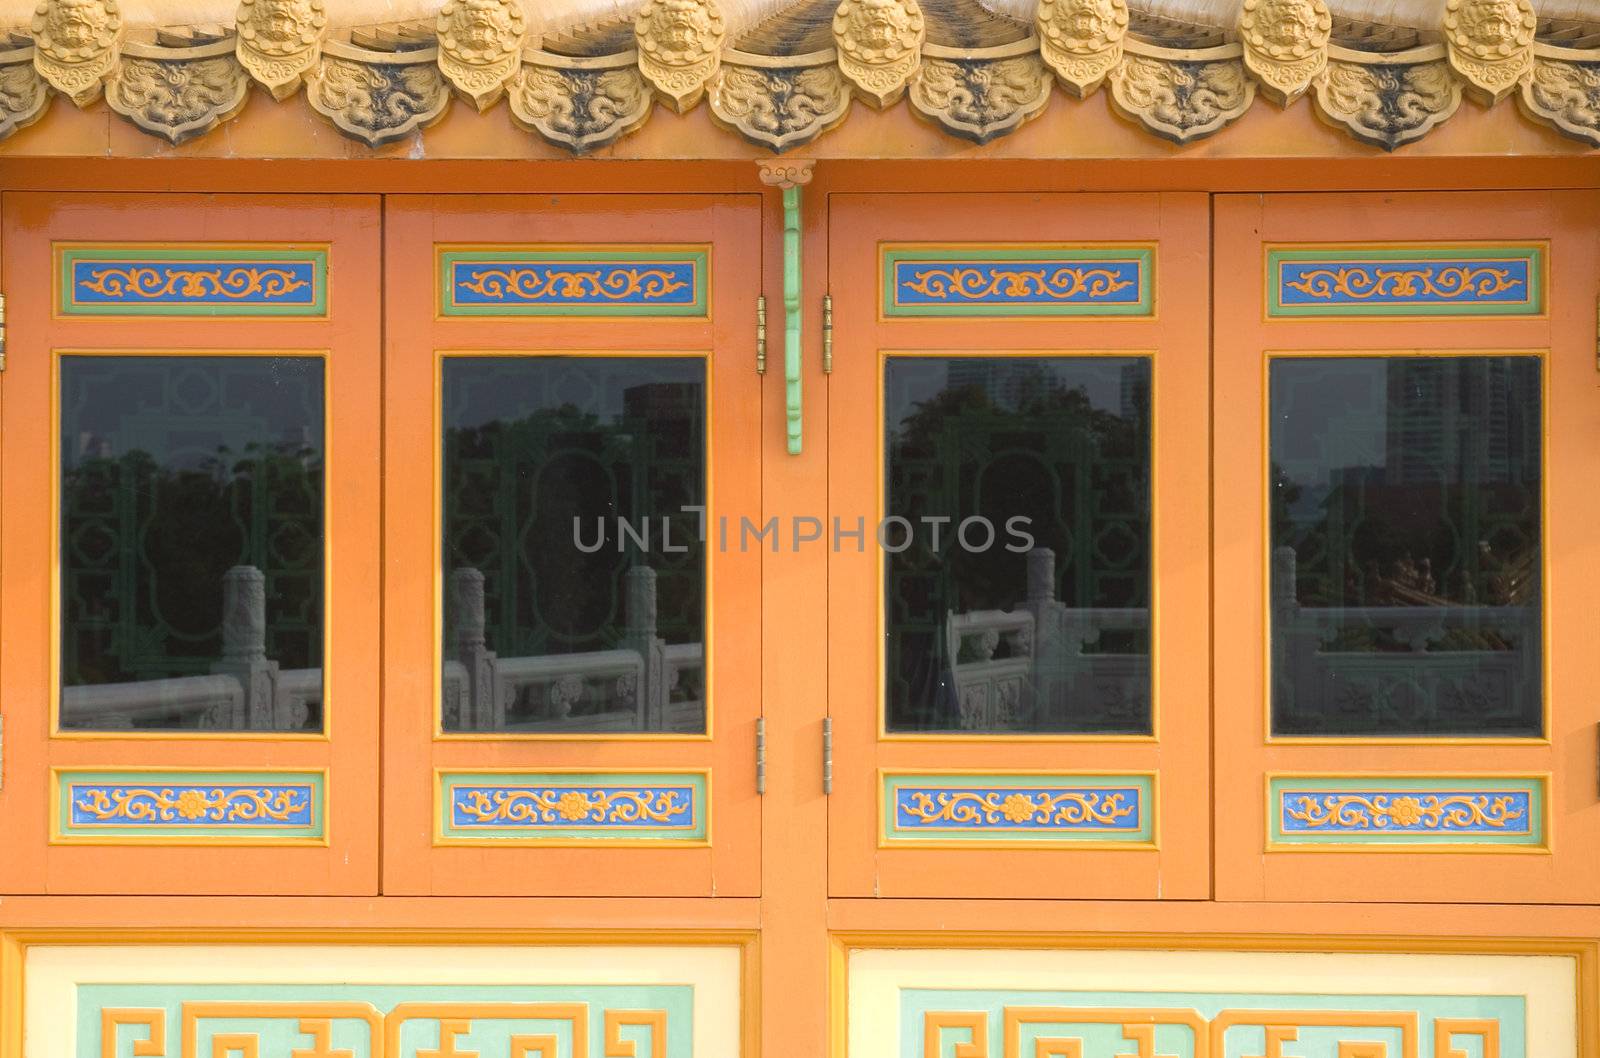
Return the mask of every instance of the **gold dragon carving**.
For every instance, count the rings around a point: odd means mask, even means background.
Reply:
[[[236,54],[240,63],[253,79],[279,101],[296,92],[317,63],[327,22],[324,0],[241,0],[236,16],[237,27]]]
[[[1530,0],[1447,0],[1443,26],[1450,64],[1467,83],[1467,90],[1482,102],[1493,104],[1510,94],[1533,66],[1533,46],[1538,19]]]
[[[100,96],[104,82],[115,74],[123,32],[123,20],[118,0],[42,0],[36,8],[31,23],[34,50],[33,63],[40,76],[52,87],[71,98],[80,107],[86,106]]]
[[[49,97],[49,89],[32,62],[33,47],[29,46],[0,52],[0,139],[33,123],[44,113]]]
[[[778,152],[809,143],[847,116],[851,95],[836,64],[774,69],[729,63],[723,66],[709,96],[710,109],[717,120],[754,142]]]
[[[1129,16],[1126,0],[1039,0],[1036,23],[1041,57],[1068,91],[1081,99],[1098,88],[1122,57]]]
[[[981,144],[1011,132],[1042,111],[1049,100],[1051,85],[1049,72],[1037,54],[1030,54],[987,61],[972,61],[925,57],[921,72],[911,88],[910,99],[913,108],[951,133]]]
[[[362,55],[332,55],[332,43],[307,94],[312,107],[330,120],[340,131],[375,147],[404,138],[440,118],[449,102],[449,93],[431,50],[402,60],[382,52]]]
[[[841,72],[863,99],[874,107],[886,107],[899,99],[918,71],[926,35],[925,19],[917,0],[842,0],[833,16],[832,31]]]
[[[1463,91],[1444,61],[1375,65],[1332,60],[1314,87],[1319,116],[1348,131],[1359,140],[1391,150],[1422,137],[1459,108]]]
[[[237,113],[245,104],[249,82],[241,65],[234,59],[234,42],[225,40],[215,44],[183,49],[158,48],[130,43],[125,49],[117,74],[106,86],[106,100],[110,108],[143,130],[177,144],[203,134]]]
[[[447,0],[437,15],[435,29],[439,47],[439,67],[451,85],[481,112],[497,101],[519,69],[521,52],[529,33],[529,21],[518,0]]]
[[[1265,94],[1279,105],[1287,105],[1306,92],[1327,64],[1333,19],[1324,0],[1244,0],[1239,27],[1246,67],[1260,83]]]
[[[634,29],[640,70],[665,103],[681,113],[699,102],[719,70],[721,48],[727,32],[726,20],[715,0],[648,0],[637,16]]]
[[[1242,64],[1236,60],[1196,61],[1128,54],[1110,76],[1111,100],[1116,111],[1162,137],[1181,145],[1213,134],[1245,113],[1253,101],[1256,84],[1244,75]]]
[[[1600,62],[1564,62],[1536,56],[1530,76],[1523,81],[1519,101],[1525,113],[1569,136],[1600,147]]]
[[[607,145],[644,123],[652,110],[653,96],[631,54],[623,65],[588,59],[590,66],[555,67],[525,63],[508,96],[514,121],[556,145],[578,154]],[[574,64],[585,60],[566,59]]]

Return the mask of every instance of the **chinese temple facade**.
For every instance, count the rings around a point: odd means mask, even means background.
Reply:
[[[0,1058],[1600,1058],[1600,379],[1600,0],[38,0],[0,0]]]

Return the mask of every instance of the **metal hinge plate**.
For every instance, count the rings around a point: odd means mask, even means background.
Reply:
[[[755,782],[756,793],[763,796],[766,791],[766,741],[765,722],[764,718],[757,718],[755,730],[756,767]]]
[[[760,294],[757,301],[756,360],[756,369],[758,374],[765,375],[767,367],[767,300],[764,294]]]
[[[822,779],[823,791],[825,795],[831,795],[833,787],[833,722],[831,716],[823,719],[823,772]]]

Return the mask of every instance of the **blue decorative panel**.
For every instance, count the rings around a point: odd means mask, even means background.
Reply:
[[[322,985],[112,984],[86,983],[77,987],[77,1058],[178,1058],[325,1055],[331,1058],[468,1058],[590,1058],[602,1054],[654,1058],[686,1058],[694,1052],[693,985]]]
[[[1005,246],[911,244],[882,247],[882,312],[885,317],[950,316],[1146,316],[1153,313],[1153,248],[1144,247],[1067,246],[1042,244]]]
[[[1476,1058],[1527,1058],[1527,1000],[1517,995],[1335,995],[1303,993],[1016,991],[902,988],[899,1058],[950,1058],[964,1054],[1010,1058],[1122,1058],[1138,1055],[1178,1058],[1419,1058],[1426,1055],[1470,1055]]]
[[[1271,843],[1279,846],[1362,845],[1410,847],[1434,845],[1545,846],[1545,779],[1534,777],[1507,778],[1393,777],[1378,778],[1294,776],[1275,776],[1270,779]]]
[[[325,776],[322,772],[176,771],[93,771],[73,769],[54,772],[53,841],[71,843],[116,844],[138,842],[198,844],[321,843],[325,834]]]
[[[1269,317],[1364,316],[1535,316],[1544,314],[1545,252],[1544,245],[1448,244],[1432,246],[1330,247],[1275,247],[1268,250],[1268,313]]]
[[[709,835],[708,773],[702,772],[642,773],[441,772],[439,776],[439,831],[435,839],[441,844],[520,842],[542,844],[609,842],[645,842],[653,844],[705,844]]]
[[[705,317],[707,313],[708,249],[671,247],[546,249],[534,248],[462,248],[439,249],[440,313],[444,316],[514,316],[525,315]]]
[[[967,844],[1005,842],[1036,844],[1098,842],[1147,845],[1153,838],[1153,776],[1145,775],[990,774],[885,772],[881,775],[882,841],[886,844]]]
[[[155,247],[58,245],[57,310],[63,316],[171,316],[175,317],[258,316],[325,317],[327,309],[327,250],[255,244],[239,246],[170,246]]]

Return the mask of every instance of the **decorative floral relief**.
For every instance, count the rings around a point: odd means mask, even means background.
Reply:
[[[309,95],[312,106],[335,124],[340,130],[375,147],[405,137],[440,117],[449,101],[441,73],[435,63],[369,63],[327,55],[323,60],[319,75]]]
[[[1471,91],[1486,102],[1497,102],[1512,91],[1533,64],[1532,48],[1537,26],[1537,17],[1530,0],[1447,0],[1443,25],[1450,63],[1467,81]]]
[[[919,267],[913,278],[900,280],[902,287],[929,300],[948,302],[975,301],[1056,301],[1105,300],[1120,292],[1139,287],[1137,270],[1131,275],[1122,269],[1086,266],[1046,265],[1022,268],[1008,268],[952,265],[944,267]],[[994,644],[989,647],[991,653],[999,644],[995,633]]]
[[[650,791],[644,790],[610,791],[548,788],[544,789],[460,790],[454,804],[459,823],[529,825],[575,824],[606,825],[648,823],[672,825],[680,823],[693,812],[692,798],[687,790]]]
[[[139,787],[75,788],[72,806],[74,821],[80,825],[111,822],[122,824],[218,823],[229,824],[296,823],[302,821],[310,809],[312,797],[310,788],[236,787]]]
[[[1391,150],[1418,139],[1455,112],[1461,102],[1462,90],[1444,62],[1385,65],[1367,65],[1332,60],[1316,86],[1316,98],[1321,114],[1345,126],[1357,139]]]
[[[641,72],[668,104],[678,111],[686,110],[698,102],[719,69],[721,48],[726,34],[726,21],[715,0],[647,0],[634,23]]]
[[[832,29],[840,69],[846,79],[874,106],[883,107],[899,99],[919,67],[921,49],[926,37],[925,19],[917,0],[842,0],[835,12]]]
[[[1205,62],[1168,60],[1129,54],[1114,71],[1111,78],[1112,100],[1117,110],[1157,134],[1180,144],[1209,136],[1243,115],[1253,100],[1256,85],[1244,76],[1242,64],[1236,61]]]
[[[1286,823],[1303,830],[1380,831],[1391,829],[1427,831],[1527,829],[1527,795],[1522,793],[1506,794],[1463,793],[1459,794],[1331,793],[1327,794],[1290,794],[1284,798],[1283,811]]]
[[[267,302],[285,299],[297,292],[308,292],[313,282],[301,273],[284,268],[222,265],[200,269],[157,265],[127,265],[123,266],[94,266],[89,277],[76,279],[75,290],[98,294],[101,300],[128,302],[155,301],[178,301],[201,302],[219,299],[234,301]]]
[[[528,22],[517,0],[448,0],[440,9],[435,26],[441,70],[454,87],[482,110],[496,101],[519,68],[521,51],[528,32]]]
[[[1517,291],[1520,297],[1526,291],[1527,279],[1506,267],[1459,265],[1422,265],[1411,267],[1376,267],[1369,265],[1301,269],[1295,279],[1284,278],[1282,286],[1316,300],[1341,301],[1399,300],[1403,301],[1488,300],[1509,291]]]
[[[123,29],[123,22],[118,0],[40,0],[31,22],[35,67],[43,79],[82,108],[99,96],[104,81],[115,72]]]
[[[1122,43],[1127,31],[1129,16],[1126,0],[1039,0],[1036,23],[1042,57],[1069,91],[1080,97],[1087,95],[1100,85],[1122,56]]]
[[[241,64],[251,76],[277,99],[283,99],[294,93],[318,61],[321,40],[327,24],[324,0],[241,0],[236,17],[237,28],[236,53]]]
[[[124,56],[117,75],[106,88],[108,106],[141,128],[177,144],[208,131],[238,111],[244,104],[249,84],[243,69],[236,61],[230,52],[216,57],[187,61],[170,61]]]
[[[1324,0],[1244,0],[1240,23],[1245,65],[1261,82],[1267,95],[1280,105],[1291,102],[1307,90],[1326,65],[1332,25],[1331,15]]]
[[[1043,62],[1035,54],[996,60],[966,60],[926,59],[910,93],[913,107],[952,133],[981,144],[1013,131],[1042,110],[1049,100],[1051,82]]]
[[[654,99],[637,67],[630,63],[628,67],[611,69],[562,69],[525,64],[511,91],[510,104],[515,119],[551,142],[579,154],[607,145],[643,123],[648,118]]]
[[[752,141],[778,152],[810,142],[847,115],[851,98],[837,65],[830,64],[814,67],[775,69],[730,65],[723,68],[712,89],[709,101],[714,115]]]
[[[1530,77],[1523,82],[1520,100],[1525,112],[1566,134],[1600,147],[1600,62],[1567,62],[1536,57]]]
[[[1139,810],[1138,796],[1125,791],[1022,791],[1016,792],[959,790],[939,791],[912,791],[904,791],[896,804],[901,825],[1016,826],[1070,827],[1092,824],[1115,827],[1136,820]]]

